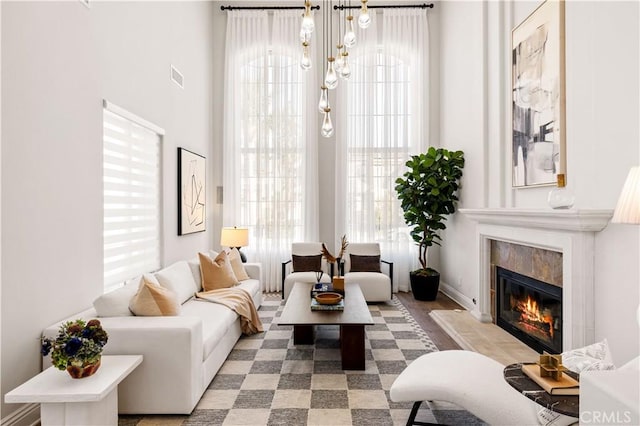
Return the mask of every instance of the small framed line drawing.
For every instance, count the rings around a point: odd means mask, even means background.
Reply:
[[[192,233],[205,231],[206,219],[206,158],[183,148],[178,148],[178,235],[184,235]]]

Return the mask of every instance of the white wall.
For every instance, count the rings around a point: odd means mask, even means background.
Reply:
[[[224,103],[223,99],[224,89],[224,67],[226,27],[226,14],[221,11],[219,5],[214,5],[212,12],[212,31],[211,49],[214,53],[211,73],[212,87],[213,88],[212,131],[213,145],[211,155],[211,164],[213,171],[211,175],[212,179],[207,183],[211,183],[214,191],[223,185],[223,133]],[[220,228],[223,226],[234,226],[237,224],[230,224],[222,223],[222,204],[209,203],[207,207],[211,207],[214,215],[213,222],[219,225],[212,229],[213,243],[213,247],[219,248],[220,236]],[[217,202],[215,191],[213,201]]]
[[[576,194],[576,208],[613,209],[629,167],[640,163],[639,102],[639,8],[637,2],[611,2],[567,1],[566,7],[567,186]],[[466,159],[460,208],[507,207],[548,208],[546,197],[550,187],[512,190],[510,167],[510,29],[528,16],[541,2],[469,2],[441,1],[441,125],[442,143],[447,149],[464,149]],[[639,354],[638,325],[633,318],[640,298],[639,287],[640,227],[612,224],[596,236],[596,339],[608,338],[617,363],[623,362]],[[470,269],[466,260],[477,256],[477,251],[466,242],[474,239],[474,224],[459,215],[450,219],[441,254],[441,270],[446,287],[465,302],[477,297],[478,271]]]
[[[63,318],[88,307],[102,290],[102,98],[107,99],[167,130],[163,143],[164,265],[197,253],[213,245],[212,231],[221,225],[214,220],[214,208],[207,211],[207,232],[177,237],[177,147],[185,147],[209,158],[208,174],[213,174],[212,145],[214,141],[212,68],[216,52],[212,48],[212,4],[207,2],[92,2],[90,7],[74,2],[2,2],[2,45],[2,222],[1,269],[2,294],[1,395],[35,375],[40,369],[38,336],[43,328]],[[174,64],[185,76],[185,90],[180,89],[169,80],[170,64]],[[19,407],[2,404],[3,416]],[[211,201],[214,190],[210,186],[207,195]]]
[[[2,101],[1,97],[2,89],[2,56],[0,53],[0,242],[2,241],[2,169]],[[2,340],[2,260],[2,244],[0,243],[0,343]],[[0,1],[0,26],[2,21],[2,4]],[[2,360],[2,352],[0,349],[0,370],[1,372]],[[0,48],[2,45],[2,32],[0,29]],[[2,410],[0,407],[0,420],[2,417]],[[4,395],[3,394],[0,389],[0,395]]]
[[[440,12],[440,145],[448,149],[465,151],[465,164],[461,186],[462,197],[458,207],[466,207],[470,205],[484,206],[484,171],[485,156],[484,147],[486,138],[484,131],[484,80],[483,57],[484,51],[483,40],[484,26],[482,18],[485,6],[482,2],[439,2]],[[436,257],[431,259],[432,266],[440,271],[443,287],[448,286],[449,292],[471,298],[472,290],[475,290],[473,272],[459,265],[467,265],[474,254],[473,246],[467,243],[473,234],[473,224],[463,220],[459,214],[447,217],[447,231],[442,234],[443,238],[439,261]]]

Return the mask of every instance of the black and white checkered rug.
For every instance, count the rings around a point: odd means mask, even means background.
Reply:
[[[190,416],[120,416],[119,426],[143,425],[405,425],[413,403],[393,403],[389,397],[389,390],[395,379],[411,361],[424,354],[438,349],[397,298],[390,302],[368,305],[375,324],[366,328],[366,369],[362,371],[341,369],[337,326],[317,326],[315,344],[293,346],[291,326],[277,326],[277,318],[284,307],[279,294],[269,294],[258,311],[266,331],[249,337],[241,337]],[[435,423],[472,425],[483,423],[468,413],[453,406],[440,404],[430,406],[424,404],[416,420]]]

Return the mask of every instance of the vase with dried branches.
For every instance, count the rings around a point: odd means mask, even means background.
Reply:
[[[322,243],[322,254],[326,261],[331,264],[332,275],[333,274],[334,268],[334,264],[338,265],[337,266],[337,273],[340,277],[342,274],[341,261],[345,251],[349,244],[347,238],[346,240],[346,235],[343,235],[341,239],[340,249],[337,257],[333,256],[329,251],[324,243]]]

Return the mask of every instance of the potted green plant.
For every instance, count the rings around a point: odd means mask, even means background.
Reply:
[[[450,151],[446,149],[430,147],[426,153],[412,156],[405,164],[410,169],[404,173],[402,177],[397,179],[395,188],[403,210],[405,222],[412,228],[410,234],[419,247],[419,261],[422,268],[410,272],[410,281],[413,294],[417,300],[435,300],[438,292],[440,276],[439,272],[428,267],[427,258],[428,249],[434,244],[440,245],[441,238],[437,232],[446,228],[445,221],[447,215],[455,212],[455,202],[458,201],[457,193],[464,163],[464,155],[462,151]]]

